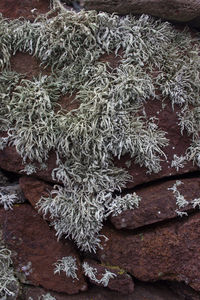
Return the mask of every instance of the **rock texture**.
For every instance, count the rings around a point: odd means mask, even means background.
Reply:
[[[133,229],[147,225],[152,224],[173,218],[177,217],[177,211],[188,212],[194,210],[191,203],[195,198],[199,198],[200,180],[198,177],[193,177],[195,178],[181,179],[182,184],[177,188],[181,195],[183,195],[186,201],[188,201],[188,205],[181,208],[176,204],[176,200],[175,196],[170,188],[176,183],[176,180],[169,180],[165,182],[152,184],[148,186],[135,189],[137,193],[142,199],[138,208],[133,210],[127,210],[123,212],[117,216],[111,216],[111,221],[115,227],[115,228],[120,229],[124,228],[129,229]]]
[[[19,182],[22,190],[25,197],[31,204],[35,209],[36,207],[36,205],[42,196],[47,196],[49,195],[49,191],[51,191],[52,187],[51,185],[44,182],[33,177],[28,176],[24,176],[20,178]]]
[[[18,18],[23,16],[24,17],[31,20],[35,18],[39,12],[39,14],[45,13],[50,10],[49,9],[50,1],[46,0],[22,0],[24,1],[18,0],[14,0],[16,1],[10,0],[1,0],[0,3],[0,11],[3,15],[5,17],[11,18],[13,19]]]
[[[168,20],[179,21],[183,22],[190,21],[200,16],[200,2],[197,0],[190,0],[192,1],[184,0],[167,0],[169,1],[161,0],[127,0],[123,1],[117,0],[113,1],[109,0],[84,0],[84,7],[87,9],[94,9],[100,11],[112,12],[116,12],[122,15],[132,13],[136,15],[141,14],[147,14],[162,18]]]
[[[69,294],[74,294],[87,289],[87,285],[81,272],[79,256],[72,245],[70,241],[61,242],[57,242],[54,231],[50,230],[48,224],[34,211],[30,205],[26,204],[15,205],[13,209],[5,212],[2,208],[0,211],[0,224],[3,238],[7,246],[13,252],[13,260],[15,269],[19,278],[23,282],[42,287],[59,292],[63,292]],[[65,256],[72,256],[76,258],[78,267],[77,275],[80,280],[72,279],[71,277],[67,277],[63,271],[60,275],[54,273],[54,263]]]
[[[115,230],[108,228],[103,228],[102,233],[109,239],[106,241],[102,241],[103,249],[98,251],[98,257],[102,262],[121,267],[138,279],[145,281],[166,280],[174,280],[182,282],[183,281],[197,291],[200,291],[200,276],[199,271],[200,267],[199,263],[200,259],[199,249],[200,245],[200,213],[197,213],[185,220],[177,221],[134,234]]]
[[[161,283],[160,284],[156,284],[138,283],[135,288],[133,294],[129,295],[121,295],[120,293],[108,290],[98,287],[93,287],[89,290],[79,295],[68,295],[55,293],[50,291],[51,296],[54,296],[58,300],[114,300],[154,300],[186,300],[186,298],[179,296],[175,294],[167,288]],[[40,296],[48,294],[46,290],[39,288],[29,287],[25,286],[23,290],[21,297],[22,300],[28,300],[30,296],[35,300]]]

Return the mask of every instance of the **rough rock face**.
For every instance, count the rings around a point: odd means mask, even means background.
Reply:
[[[169,1],[161,0],[129,0],[123,1],[117,0],[113,1],[109,0],[93,0],[95,1],[88,0],[84,0],[84,7],[87,9],[94,9],[100,11],[112,12],[116,12],[123,15],[124,14],[132,13],[135,14],[148,14],[165,19],[170,20],[185,22],[186,21],[190,21],[194,19],[200,15],[200,4],[198,0],[190,0],[192,1],[184,0],[167,0]]]
[[[39,285],[47,289],[48,289],[69,294],[74,294],[87,289],[87,285],[81,272],[79,256],[72,245],[70,241],[58,242],[53,231],[49,229],[48,224],[34,211],[30,205],[26,204],[21,205],[15,205],[13,209],[5,212],[2,208],[0,211],[0,224],[2,232],[2,236],[7,246],[13,253],[13,258],[14,266],[18,276],[22,282],[38,286]],[[66,256],[71,256],[76,258],[78,268],[77,275],[80,280],[73,279],[70,277],[66,277],[65,273],[61,271],[60,275],[54,273],[54,263],[58,260]]]
[[[48,196],[48,192],[51,191],[52,187],[52,186],[42,181],[32,177],[28,176],[22,176],[19,181],[20,185],[25,197],[31,204],[34,208],[42,196]]]
[[[197,177],[190,179],[182,179],[181,181],[182,183],[178,189],[181,195],[183,195],[185,199],[189,203],[185,207],[179,208],[176,202],[176,198],[172,190],[169,190],[172,186],[176,184],[176,180],[169,180],[165,182],[150,185],[146,187],[142,187],[135,190],[142,199],[138,208],[133,210],[127,210],[123,212],[117,216],[111,216],[111,221],[116,228],[119,229],[125,228],[128,229],[133,229],[147,225],[152,224],[176,217],[178,216],[176,211],[180,211],[184,212],[193,210],[192,203],[191,203],[195,198],[199,198],[200,179]]]
[[[58,300],[90,300],[88,299],[97,300],[127,300],[185,300],[185,298],[180,296],[180,297],[176,295],[162,284],[160,282],[160,285],[156,284],[142,283],[138,283],[132,295],[121,295],[120,293],[108,290],[98,287],[93,287],[89,290],[79,295],[68,295],[57,293],[50,291],[51,296],[55,297]],[[24,300],[28,300],[30,296],[34,299],[38,299],[39,296],[46,295],[47,291],[41,288],[35,287],[27,287],[27,286],[23,288],[21,299]]]
[[[103,228],[102,233],[109,239],[102,243],[103,249],[98,251],[98,257],[102,262],[121,267],[138,279],[145,281],[166,280],[170,280],[183,281],[197,291],[200,291],[199,257],[200,237],[200,213],[197,213],[185,220],[175,221],[155,228],[144,230],[137,234],[133,234],[108,228]]]
[[[22,0],[24,1],[18,0],[14,0],[16,1],[10,0],[5,0],[7,1],[2,0],[0,3],[0,11],[3,15],[5,17],[12,18],[12,19],[21,17],[22,16],[26,18],[31,20],[35,18],[35,15],[36,17],[38,13],[45,13],[50,10],[49,9],[50,1],[46,0]]]

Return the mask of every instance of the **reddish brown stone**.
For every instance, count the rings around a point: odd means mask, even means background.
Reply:
[[[97,287],[92,287],[86,292],[82,293],[78,295],[69,295],[57,293],[51,292],[53,291],[47,291],[41,288],[35,287],[25,286],[23,289],[22,295],[20,299],[25,300],[29,300],[31,296],[33,300],[37,299],[43,295],[45,295],[49,292],[54,297],[58,300],[186,300],[185,296],[180,297],[176,295],[162,283],[156,284],[142,283],[138,283],[135,287],[135,289],[133,293],[125,296],[117,292],[112,291],[105,288]],[[191,299],[188,298],[188,300],[193,300]]]
[[[28,176],[24,176],[19,179],[19,183],[22,190],[26,199],[30,202],[33,207],[36,208],[36,205],[42,196],[46,197],[49,196],[49,192],[52,190],[52,186],[38,179]]]
[[[97,280],[101,280],[106,271],[107,270],[116,275],[115,277],[110,279],[107,286],[109,289],[120,292],[120,293],[127,294],[133,293],[134,288],[134,284],[132,279],[130,275],[126,273],[123,269],[121,269],[117,266],[108,266],[101,264],[100,264],[93,260],[89,259],[88,259],[84,261],[84,262],[88,263],[90,267],[94,268],[97,270],[96,277]],[[103,284],[93,280],[89,278],[89,281],[93,284],[97,285],[98,286],[103,286]]]
[[[171,190],[167,190],[170,188],[176,183],[176,180],[170,180],[166,182],[161,183],[157,183],[144,187],[134,190],[142,199],[140,203],[138,208],[131,210],[127,210],[123,212],[117,216],[111,216],[111,221],[115,227],[115,228],[120,229],[125,228],[130,229],[134,229],[142,226],[151,224],[165,220],[173,218],[177,216],[176,210],[181,211],[187,212],[193,210],[192,203],[190,202],[196,198],[199,198],[200,182],[200,178],[196,177],[191,179],[183,179],[181,180],[183,184],[178,187],[178,190],[185,198],[189,203],[186,207],[180,208],[177,206],[175,196]]]
[[[1,0],[0,3],[0,11],[3,15],[5,17],[13,19],[21,17],[24,17],[28,19],[33,20],[38,14],[42,14],[48,12],[50,8],[50,1],[48,0],[14,0],[16,1],[10,0]]]
[[[31,80],[32,80],[32,78],[37,76],[40,74],[47,75],[51,72],[49,68],[45,69],[40,65],[41,62],[35,57],[26,53],[17,52],[14,56],[11,56],[11,58],[10,62],[12,71],[14,71],[21,74],[25,74],[25,78]]]
[[[116,230],[104,227],[101,233],[109,238],[107,242],[104,238],[102,242],[103,250],[98,250],[98,258],[103,262],[113,265],[117,265],[124,269],[135,277],[143,281],[170,280],[183,281],[197,291],[200,291],[200,254],[199,250],[200,246],[200,213],[196,213],[196,214],[186,219],[174,222],[143,231],[137,234],[133,234],[125,232],[116,231]]]
[[[23,165],[21,156],[17,153],[15,147],[7,146],[4,150],[0,150],[0,164],[1,168],[11,172],[19,173],[20,174],[24,174],[23,170],[25,166]],[[38,163],[34,161],[34,163],[38,168],[37,173],[32,174],[37,177],[51,182],[53,181],[51,175],[53,169],[56,168],[56,157],[55,153],[51,153],[50,152],[49,157],[47,164],[47,169],[43,170],[40,170],[40,167]]]
[[[42,287],[59,292],[64,292],[70,294],[74,294],[87,289],[87,285],[82,274],[79,257],[70,241],[58,242],[55,236],[55,232],[49,229],[48,225],[34,210],[30,205],[26,204],[21,205],[15,205],[13,209],[8,211],[0,210],[0,222],[3,238],[8,248],[12,251],[14,266],[17,271],[17,273],[21,280],[23,282]],[[54,273],[54,263],[59,259],[66,256],[72,256],[76,258],[78,268],[77,275],[79,280],[67,277],[63,271],[60,275]]]
[[[110,0],[84,0],[84,7],[87,9],[110,12],[111,13],[116,12],[121,15],[133,13],[134,15],[147,14],[162,18],[166,20],[183,21],[189,21],[194,19],[200,15],[200,2],[197,0],[170,0],[166,1],[160,0],[127,0],[123,1],[117,0],[114,1]]]

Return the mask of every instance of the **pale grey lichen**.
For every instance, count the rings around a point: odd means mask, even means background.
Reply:
[[[173,193],[176,200],[176,204],[177,204],[179,208],[182,208],[188,205],[190,203],[185,199],[184,195],[183,195],[179,192],[178,187],[179,186],[185,183],[181,182],[183,181],[177,180],[173,186],[169,188],[168,189],[168,190],[172,190]]]
[[[76,13],[65,11],[58,1],[53,0],[52,4],[53,10],[46,15],[40,16],[32,23],[23,19],[17,20],[7,20],[0,16],[0,31],[3,33],[0,38],[0,66],[2,70],[0,77],[0,128],[8,134],[0,147],[14,146],[23,159],[24,165],[39,161],[38,169],[42,169],[42,165],[47,162],[51,150],[57,153],[57,164],[52,173],[52,178],[63,185],[55,188],[48,197],[42,197],[38,205],[45,215],[49,212],[58,236],[72,237],[81,249],[95,251],[100,244],[100,232],[103,222],[112,211],[112,201],[116,211],[135,207],[135,202],[123,197],[117,202],[113,197],[113,193],[121,190],[131,178],[125,169],[116,167],[113,161],[119,159],[124,155],[129,155],[133,163],[146,168],[148,173],[161,171],[161,161],[166,159],[164,149],[168,142],[165,132],[159,128],[159,123],[155,117],[148,119],[144,111],[144,103],[163,99],[171,102],[172,110],[177,106],[181,107],[182,113],[178,116],[181,133],[186,130],[194,142],[187,152],[187,159],[198,163],[199,142],[196,133],[198,126],[199,112],[197,108],[199,104],[199,40],[192,38],[188,32],[175,30],[173,26],[166,22],[162,22],[145,15],[138,18],[132,16],[120,17],[114,14],[100,13],[93,11]],[[25,75],[10,71],[10,57],[18,51],[31,54],[40,60],[44,68],[51,67],[51,75],[40,75],[30,80],[25,79]],[[79,101],[79,107],[69,112],[64,110],[57,103],[63,94],[76,92],[75,101]],[[120,58],[119,67],[112,69],[110,65],[99,60],[102,54],[114,53]],[[188,110],[192,105],[194,109],[193,116],[188,115]]]
[[[71,278],[79,280],[77,276],[77,272],[78,268],[76,262],[76,258],[75,258],[71,256],[66,256],[68,257],[63,257],[54,264],[55,266],[54,270],[54,274],[58,273],[59,275],[61,271],[65,272],[67,277],[73,277]]]
[[[97,279],[96,274],[97,276],[97,269],[93,267],[92,267],[86,262],[84,262],[82,266],[83,266],[83,270],[85,275],[86,276],[93,281],[104,286],[104,287],[108,286],[110,279],[117,277],[117,274],[114,273],[106,269],[105,268],[105,273],[103,275],[100,279]]]
[[[13,206],[16,202],[18,198],[17,194],[15,193],[10,194],[10,193],[5,191],[1,191],[1,188],[0,191],[0,206],[3,206],[5,210],[12,209]]]
[[[0,249],[0,297],[13,296],[16,294],[13,291],[13,286],[18,284],[17,280],[14,275],[14,271],[12,267],[11,251],[6,248],[1,246]]]

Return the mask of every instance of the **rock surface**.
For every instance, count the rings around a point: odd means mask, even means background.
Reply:
[[[28,19],[32,20],[36,17],[38,13],[40,14],[48,12],[49,10],[50,1],[46,0],[26,0],[20,1],[22,0],[18,0],[12,1],[14,0],[1,0],[0,3],[0,11],[3,15],[5,17],[14,19],[17,18],[22,17],[22,16]]]
[[[179,208],[176,202],[177,201],[173,192],[169,188],[176,184],[176,180],[169,180],[165,182],[152,184],[148,186],[135,189],[135,191],[142,199],[139,205],[139,207],[133,210],[127,210],[123,212],[117,216],[111,216],[110,220],[112,222],[116,229],[120,229],[124,228],[129,229],[133,229],[147,225],[152,224],[173,218],[177,217],[177,210],[183,212],[187,212],[193,210],[192,203],[191,203],[195,198],[199,198],[200,180],[197,176],[196,178],[181,179],[182,184],[178,188],[178,190],[188,203],[185,207]]]
[[[33,177],[28,176],[24,176],[19,179],[20,186],[26,199],[30,202],[32,206],[36,209],[36,205],[42,196],[44,196],[44,197],[49,195],[49,191],[51,191],[52,187],[51,185],[44,182],[40,180]]]
[[[122,15],[131,13],[136,15],[141,14],[147,14],[162,18],[166,20],[180,21],[183,22],[190,21],[194,19],[200,15],[200,2],[197,0],[167,0],[169,1],[161,0],[127,0],[123,1],[117,0],[113,1],[109,0],[84,0],[84,7],[87,9],[92,9],[100,11],[104,11],[112,13],[112,12],[116,12]]]
[[[187,300],[183,297],[179,297],[167,288],[161,283],[160,284],[156,284],[138,283],[135,288],[134,292],[130,295],[121,295],[120,293],[108,290],[104,288],[97,287],[93,287],[89,290],[79,295],[70,295],[58,294],[50,291],[51,296],[54,296],[58,300],[126,300],[183,300]],[[40,296],[48,294],[46,290],[40,288],[30,287],[24,287],[21,298],[23,300],[28,300],[30,296],[35,300]]]
[[[63,292],[69,294],[74,294],[87,289],[87,285],[85,281],[81,270],[79,256],[70,241],[57,242],[54,231],[49,229],[48,225],[33,209],[29,204],[22,204],[20,205],[15,205],[13,209],[5,212],[2,208],[0,211],[0,224],[4,240],[7,246],[13,252],[13,263],[19,279],[23,282],[42,287],[59,292]],[[65,256],[72,256],[76,258],[78,267],[77,275],[80,280],[73,279],[70,277],[66,277],[65,273],[61,271],[60,275],[54,273],[54,263]]]
[[[197,291],[200,291],[200,276],[199,272],[200,268],[200,255],[199,251],[200,243],[200,214],[199,212],[188,218],[165,224],[161,226],[141,231],[140,233],[132,234],[129,232],[118,231],[105,227],[101,233],[107,237],[107,241],[102,241],[103,249],[98,251],[98,257],[102,262],[113,265],[117,265],[124,269],[138,279],[145,281],[168,280],[175,280],[180,282],[184,282]]]

